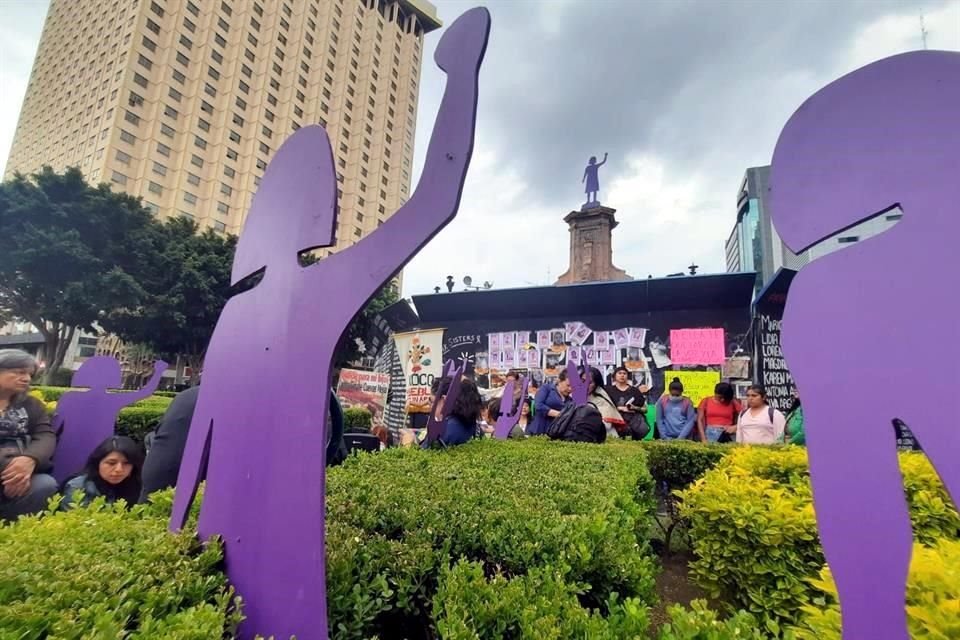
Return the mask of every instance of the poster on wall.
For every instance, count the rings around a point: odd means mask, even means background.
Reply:
[[[664,372],[665,385],[669,385],[674,378],[679,378],[684,386],[684,395],[690,398],[695,406],[699,406],[700,402],[705,398],[713,396],[716,384],[720,382],[720,371],[692,371],[668,370]]]
[[[668,347],[663,343],[656,340],[651,340],[649,343],[649,350],[656,368],[661,369],[672,366],[672,362],[668,354]]]
[[[757,367],[760,382],[766,389],[770,406],[783,411],[788,410],[792,403],[792,396],[794,388],[794,381],[787,367],[782,353],[780,341],[780,330],[781,320],[777,317],[765,314],[758,314],[757,321],[758,326],[756,351]]]
[[[549,350],[555,353],[562,353],[566,351],[567,346],[565,340],[565,333],[563,329],[554,329],[549,332],[550,337],[549,342]]]
[[[723,377],[729,379],[745,379],[749,378],[750,361],[749,357],[740,356],[738,357],[731,357],[726,359],[721,371]]]
[[[670,331],[670,358],[674,365],[719,365],[725,362],[725,347],[724,330],[720,328],[699,328],[697,329],[675,329]]]
[[[348,369],[341,369],[336,394],[344,409],[359,407],[365,408],[371,413],[373,426],[384,426],[384,410],[387,396],[390,386],[390,375],[386,373]]]
[[[400,356],[407,387],[406,392],[407,396],[406,409],[408,414],[417,413],[429,413],[431,405],[430,391],[434,378],[442,376],[442,344],[444,329],[432,329],[430,330],[393,334],[397,350]]]
[[[637,373],[648,369],[647,359],[641,347],[626,347],[626,356],[624,360],[623,365],[630,373]]]

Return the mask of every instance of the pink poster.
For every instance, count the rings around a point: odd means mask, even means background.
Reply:
[[[492,333],[488,335],[488,349],[490,353],[498,352],[501,348],[501,342],[499,333]]]
[[[551,332],[549,331],[539,330],[541,331],[537,331],[537,345],[541,350],[545,350],[551,346]]]
[[[725,360],[725,347],[724,330],[720,328],[706,328],[702,329],[690,329],[670,330],[670,359],[674,365],[702,365],[723,364]]]

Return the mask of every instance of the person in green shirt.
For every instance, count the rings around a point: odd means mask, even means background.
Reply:
[[[799,395],[794,390],[794,400],[790,409],[787,413],[786,424],[786,444],[805,445],[805,436],[803,416],[803,412]]]

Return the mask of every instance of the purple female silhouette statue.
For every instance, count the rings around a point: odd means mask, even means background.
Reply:
[[[583,368],[576,365],[572,361],[568,360],[567,367],[567,374],[571,387],[571,398],[578,407],[586,404],[589,396],[589,383],[586,378]]]
[[[327,639],[324,545],[325,433],[333,351],[344,330],[375,292],[455,216],[473,147],[479,71],[489,34],[489,13],[483,8],[468,11],[448,28],[437,46],[435,60],[448,76],[419,184],[409,201],[372,234],[351,247],[304,268],[298,261],[299,252],[333,244],[337,212],[335,167],[328,137],[320,126],[300,128],[277,151],[256,194],[236,250],[232,276],[234,284],[262,271],[260,283],[230,299],[223,309],[207,351],[203,381],[179,475],[171,525],[176,530],[183,525],[205,466],[206,486],[198,524],[200,537],[223,536],[227,575],[245,602],[241,638],[253,638],[255,633],[285,638],[294,634],[301,640]]]
[[[599,190],[599,175],[598,177],[599,168],[605,164],[607,160],[607,153],[605,153],[602,161],[598,164],[595,156],[591,156],[583,174],[582,183],[585,183],[585,192],[587,195],[587,200],[584,207],[593,204],[599,204],[597,197]]]
[[[520,420],[522,409],[523,399],[527,397],[529,380],[525,375],[519,382],[520,389],[519,402],[514,398],[514,390],[517,383],[513,380],[507,381],[504,387],[500,405],[500,414],[495,424],[494,431],[494,439],[507,439],[514,428]]]
[[[955,504],[960,500],[960,431],[943,412],[957,392],[960,339],[957,302],[948,283],[958,269],[956,243],[960,235],[960,53],[923,50],[891,57],[868,65],[826,86],[805,102],[786,124],[774,152],[771,176],[771,210],[777,230],[791,249],[798,253],[834,233],[899,205],[903,217],[891,230],[818,259],[804,267],[792,282],[782,326],[782,347],[803,398],[811,474],[820,537],[838,589],[845,639],[906,640],[905,587],[911,553],[912,534],[891,421],[898,417],[908,423],[942,479]]]
[[[155,363],[153,376],[139,391],[110,393],[109,389],[118,389],[122,383],[120,364],[115,358],[107,356],[95,356],[85,361],[73,376],[72,387],[87,387],[88,391],[71,391],[64,394],[58,401],[54,423],[54,431],[61,431],[54,460],[54,476],[61,484],[71,475],[82,469],[90,453],[102,442],[113,435],[118,414],[122,408],[150,396],[157,388],[168,364],[160,360]]]
[[[431,412],[426,425],[426,443],[431,445],[441,439],[445,429],[445,421],[452,411],[460,394],[461,384],[466,368],[466,362],[459,367],[455,364],[455,361],[451,359],[444,364],[444,377],[451,377],[451,383],[444,396],[435,397],[431,407]]]

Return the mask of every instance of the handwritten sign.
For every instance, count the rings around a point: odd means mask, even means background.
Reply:
[[[667,370],[664,374],[665,385],[668,385],[675,377],[680,379],[684,387],[684,395],[688,396],[697,407],[704,398],[713,396],[716,384],[720,382],[720,372],[716,371],[681,371]]]
[[[674,365],[700,365],[723,364],[725,359],[725,349],[724,330],[720,328],[710,328],[706,329],[688,329],[670,330],[670,357]]]

